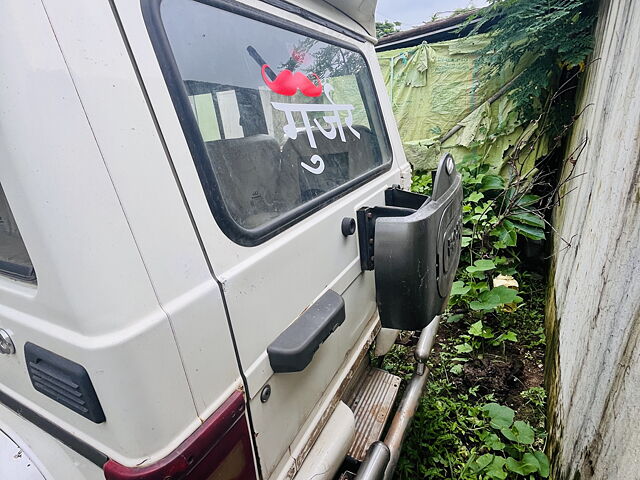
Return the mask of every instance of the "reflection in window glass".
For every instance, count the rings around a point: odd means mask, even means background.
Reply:
[[[35,280],[35,274],[32,264],[21,236],[1,185],[0,186],[0,273],[6,274],[28,280]]]
[[[200,132],[208,153],[211,174],[215,175],[227,212],[237,224],[246,229],[253,229],[267,224],[295,208],[366,174],[390,160],[368,67],[362,56],[357,52],[191,0],[164,0],[161,5],[162,20]]]

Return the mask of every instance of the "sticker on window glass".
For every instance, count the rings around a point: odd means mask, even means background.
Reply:
[[[256,60],[260,60],[262,77],[264,82],[270,90],[277,94],[285,96],[293,96],[298,92],[307,97],[320,97],[323,93],[328,103],[292,103],[270,102],[273,108],[285,114],[286,124],[282,127],[285,136],[295,141],[298,135],[298,119],[302,122],[303,129],[307,136],[310,147],[316,149],[317,145],[313,131],[313,126],[309,117],[309,113],[326,113],[321,119],[327,124],[323,126],[317,118],[313,118],[313,123],[319,132],[328,139],[332,140],[339,136],[341,142],[347,142],[342,122],[358,140],[361,134],[353,127],[353,114],[354,106],[350,104],[336,104],[331,97],[333,86],[327,82],[323,83],[319,76],[314,73],[310,73],[310,77],[301,72],[296,72],[286,69],[276,74],[250,46],[249,52]],[[303,168],[313,174],[319,175],[325,170],[324,160],[316,153],[309,158],[310,163],[300,162]]]

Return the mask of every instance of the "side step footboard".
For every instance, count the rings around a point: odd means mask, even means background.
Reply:
[[[362,377],[354,391],[346,403],[354,413],[356,434],[347,455],[358,462],[364,461],[369,446],[380,438],[390,414],[400,386],[401,380],[398,376],[393,375],[381,369],[369,367],[367,371]]]
[[[416,359],[416,369],[410,381],[405,390],[390,427],[383,441],[375,441],[369,448],[365,459],[362,463],[355,478],[357,480],[390,480],[393,476],[400,454],[403,441],[417,409],[429,372],[425,364],[433,346],[439,325],[440,317],[436,316],[430,324],[422,330],[414,355]]]

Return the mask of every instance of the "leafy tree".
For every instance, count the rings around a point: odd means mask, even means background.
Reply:
[[[306,73],[314,73],[323,78],[330,76],[333,77],[356,74],[361,70],[363,64],[360,56],[357,52],[347,51],[337,46],[329,45],[312,38],[304,38],[295,45],[294,51],[296,54],[291,56],[287,61],[279,66],[279,69],[300,70]],[[313,63],[304,65],[302,61],[309,54],[313,59]]]
[[[384,22],[376,22],[376,35],[378,39],[396,32],[398,31],[401,24],[401,22],[385,20]]]
[[[478,63],[489,67],[491,75],[497,75],[507,64],[515,67],[524,56],[533,53],[537,56],[531,65],[516,81],[511,96],[519,110],[527,119],[531,119],[543,109],[545,99],[565,72],[577,68],[584,69],[586,59],[592,51],[593,37],[592,32],[596,17],[596,0],[490,0],[490,6],[479,11],[473,18],[479,18],[479,22],[475,25],[473,32],[477,32],[484,27],[488,27],[493,34],[487,47],[480,54]]]

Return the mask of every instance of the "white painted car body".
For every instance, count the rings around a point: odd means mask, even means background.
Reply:
[[[353,427],[338,395],[357,358],[369,348],[379,328],[372,272],[361,272],[357,237],[340,235],[340,222],[364,205],[384,204],[384,189],[394,184],[408,185],[410,174],[369,35],[356,23],[325,2],[299,1],[302,7],[360,34],[359,40],[264,2],[247,0],[243,4],[352,45],[368,59],[392,153],[389,169],[257,246],[237,245],[222,232],[212,215],[150,38],[139,1],[125,0],[7,0],[0,4],[0,180],[37,274],[37,283],[22,282],[0,275],[0,327],[10,333],[17,353],[0,356],[0,390],[6,398],[126,468],[159,462],[179,446],[237,390],[245,391],[255,439],[256,467],[263,479],[296,478],[325,471],[343,459]],[[6,457],[16,443],[33,461],[39,476],[49,479],[105,478],[99,465],[3,403],[0,412],[0,455]],[[347,319],[322,345],[306,370],[295,374],[274,374],[266,352],[267,345],[329,288],[342,295]],[[94,423],[33,389],[23,355],[25,342],[34,343],[85,366],[104,411],[106,422]],[[318,446],[336,434],[341,440],[332,449]],[[268,402],[261,402],[260,395],[267,383],[272,391]]]
[[[0,430],[0,478],[13,479],[36,480],[44,480],[44,477],[36,464],[29,455],[29,451],[22,448],[15,443],[16,433],[10,436],[6,433]]]

